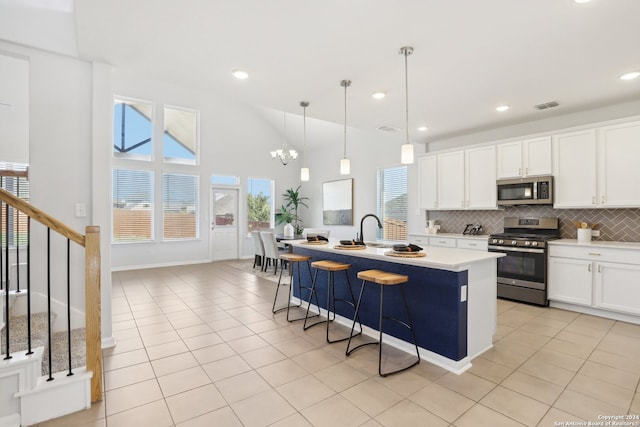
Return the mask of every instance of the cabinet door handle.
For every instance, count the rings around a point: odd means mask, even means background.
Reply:
[[[601,254],[599,253],[588,253],[588,255],[593,256],[601,256]]]
[[[477,246],[477,244],[475,243],[469,243],[469,246]]]
[[[598,265],[598,267],[597,272],[600,273],[601,273],[601,265]]]
[[[461,203],[461,207],[464,208],[465,207],[465,203],[464,199]]]
[[[592,267],[591,264],[588,264],[588,272],[591,272],[592,271]]]
[[[518,173],[519,176],[523,175],[522,174],[522,168],[519,168]]]
[[[525,168],[525,173],[524,174],[525,176],[528,175],[528,167]]]
[[[594,195],[592,198],[592,204],[594,204],[595,206],[596,202],[596,198]]]
[[[601,199],[601,204],[605,204],[605,200],[606,200],[605,196],[603,195]]]

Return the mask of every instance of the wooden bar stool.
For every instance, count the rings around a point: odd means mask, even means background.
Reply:
[[[280,287],[284,285],[281,282],[281,281],[284,268],[282,268],[280,274],[273,303],[272,313],[276,313],[287,309],[287,321],[290,322],[306,319],[306,316],[293,319],[290,319],[290,308],[299,308],[302,304],[292,305],[291,302],[292,288],[293,282],[294,270],[297,265],[297,284],[301,302],[302,300],[302,296],[301,289],[312,289],[311,287],[305,286],[301,286],[301,273],[300,264],[306,262],[308,269],[310,279],[312,280],[312,275],[310,265],[311,256],[290,253],[280,254],[280,259],[289,263],[291,267],[287,302],[287,306],[276,309],[276,304]],[[318,304],[317,295],[316,296],[316,304]],[[311,300],[311,294],[309,300]],[[311,317],[317,317],[318,315]]]
[[[366,270],[358,272],[357,277],[362,280],[361,288],[356,308],[356,316],[358,315],[366,283],[368,282],[378,284],[380,288],[379,323],[379,338],[378,342],[367,342],[351,348],[351,339],[359,334],[353,334],[355,326],[355,319],[352,328],[347,347],[346,354],[348,356],[354,351],[366,345],[379,344],[379,363],[378,369],[379,375],[384,377],[393,374],[406,370],[416,365],[420,362],[420,357],[413,325],[404,290],[402,284],[408,281],[408,276],[377,270]],[[404,326],[409,329],[413,338],[413,342],[416,350],[417,360],[408,366],[395,370],[384,373],[382,371],[382,355],[383,333],[383,320],[392,320]],[[408,319],[408,323],[394,317],[384,316],[384,288],[387,286],[394,286],[399,284],[405,309]]]
[[[341,302],[351,306],[354,310],[354,322],[360,323],[358,316],[357,318],[355,299],[351,287],[348,271],[352,266],[349,264],[326,260],[311,262],[311,266],[316,269],[313,278],[311,292],[303,329],[306,330],[311,327],[326,322],[326,342],[333,343],[347,340],[351,337],[346,337],[333,340],[329,338],[329,325],[335,318],[336,314],[335,310],[336,302]],[[327,271],[328,276],[327,289],[327,319],[308,325],[307,320],[309,317],[309,309],[311,305],[311,297],[316,294],[316,302],[317,302],[316,281],[319,270]],[[351,297],[351,301],[340,298],[336,298],[335,291],[335,272],[344,270],[346,278],[348,291]],[[317,303],[318,312],[320,314],[320,307]],[[360,324],[360,331],[355,336],[361,333],[362,328]],[[353,326],[351,333],[353,335]],[[333,313],[333,318],[330,317]]]

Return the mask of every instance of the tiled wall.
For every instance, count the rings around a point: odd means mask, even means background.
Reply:
[[[596,228],[601,231],[600,237],[594,237],[593,240],[607,241],[640,242],[640,209],[554,209],[550,206],[516,206],[494,211],[427,211],[426,219],[434,220],[442,226],[440,232],[462,233],[468,223],[479,224],[483,225],[483,234],[491,234],[503,231],[503,218],[508,217],[559,217],[561,238],[576,239],[576,228],[573,221],[583,221],[598,224]]]

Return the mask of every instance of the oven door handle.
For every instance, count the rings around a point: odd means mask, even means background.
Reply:
[[[510,247],[498,246],[492,245],[488,246],[489,251],[502,252],[516,252],[531,253],[544,254],[546,250],[539,248],[530,248]]]

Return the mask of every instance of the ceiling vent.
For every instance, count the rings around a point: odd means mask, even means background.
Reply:
[[[551,101],[551,102],[542,103],[537,105],[534,105],[535,108],[539,110],[543,110],[556,107],[559,106],[559,103],[555,101]]]
[[[381,131],[388,132],[396,132],[400,130],[401,129],[388,125],[383,125],[377,128],[377,129]]]

